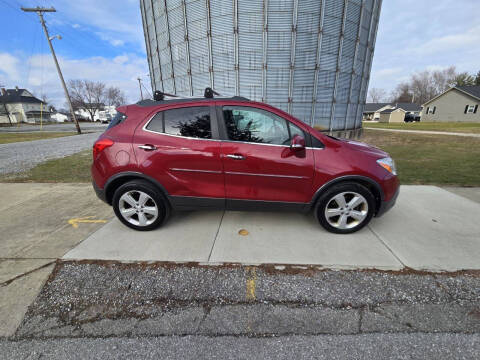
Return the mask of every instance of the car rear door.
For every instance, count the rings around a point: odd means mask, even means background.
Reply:
[[[224,178],[220,154],[220,146],[217,123],[215,117],[215,108],[211,106],[193,106],[179,105],[179,106],[154,113],[149,120],[137,128],[134,137],[134,145],[139,171],[155,179],[165,187],[173,204],[188,207],[208,206],[214,203],[221,206],[224,202]]]
[[[221,153],[225,176],[225,192],[227,200],[227,207],[234,200],[248,200],[270,202],[305,203],[310,201],[312,184],[314,172],[314,161],[312,149],[307,147],[301,151],[296,151],[290,147],[291,138],[296,134],[306,137],[305,133],[297,126],[279,115],[261,108],[249,106],[223,105],[218,110],[220,128],[224,138],[222,145]]]

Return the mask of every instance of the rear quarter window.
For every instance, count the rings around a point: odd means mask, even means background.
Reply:
[[[127,115],[121,112],[117,112],[117,113],[115,116],[111,121],[108,127],[107,126],[107,130],[110,129],[123,122],[127,119]]]
[[[197,107],[188,107],[165,110],[158,113],[153,117],[146,127],[146,129],[151,131],[185,137],[207,139],[212,139],[210,112],[210,108],[207,106],[201,106]]]

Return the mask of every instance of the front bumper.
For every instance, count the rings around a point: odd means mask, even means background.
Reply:
[[[100,189],[95,182],[96,181],[92,181],[92,184],[96,194],[98,198],[105,202],[107,202],[106,197],[105,191],[104,189]]]
[[[398,197],[400,191],[400,187],[398,187],[395,193],[389,201],[381,201],[380,207],[379,208],[375,216],[378,217],[382,216],[384,214],[392,208],[395,204]]]

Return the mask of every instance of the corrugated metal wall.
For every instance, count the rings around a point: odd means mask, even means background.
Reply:
[[[225,95],[239,95],[268,103],[287,111],[307,123],[331,130],[346,130],[361,127],[361,117],[366,97],[379,16],[382,0],[140,0],[149,66],[153,89],[185,95],[201,95],[205,87],[210,86]]]

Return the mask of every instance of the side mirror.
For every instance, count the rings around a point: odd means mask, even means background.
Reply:
[[[295,151],[300,151],[305,149],[305,139],[301,136],[297,134],[295,135],[294,135],[291,141],[291,143],[290,148]]]

